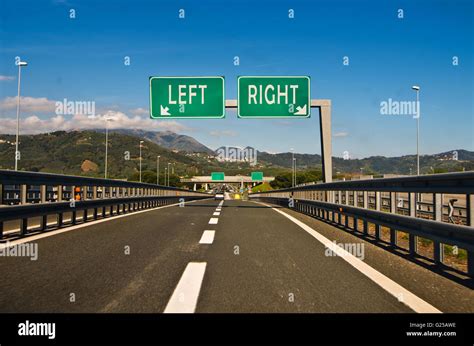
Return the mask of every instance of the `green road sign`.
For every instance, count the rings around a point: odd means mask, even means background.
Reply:
[[[223,181],[225,177],[225,176],[224,172],[212,172],[211,175],[211,180],[214,181]]]
[[[238,116],[241,118],[261,118],[284,117],[291,117],[302,118],[310,116],[311,101],[310,90],[310,78],[307,76],[242,76],[238,78]]]
[[[150,77],[150,118],[157,119],[196,118],[224,118],[225,114],[225,104],[224,81],[224,77]]]
[[[263,180],[263,172],[251,172],[251,178],[252,180],[261,181]]]

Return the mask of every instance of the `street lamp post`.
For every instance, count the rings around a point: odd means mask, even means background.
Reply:
[[[140,153],[139,158],[139,181],[142,182],[142,145],[144,141],[140,141],[139,150]]]
[[[297,171],[296,170],[296,158],[293,158],[294,175],[294,177],[293,186],[296,187],[297,180],[296,175]]]
[[[158,154],[157,159],[157,185],[159,185],[159,177],[160,173],[159,168],[160,157]]]
[[[108,173],[108,122],[113,120],[113,117],[104,117],[105,123],[105,157],[104,174],[104,178],[107,179]],[[91,119],[96,119],[99,118],[95,115],[89,115],[88,118]]]
[[[416,91],[416,105],[417,113],[416,117],[417,121],[417,175],[421,174],[420,173],[420,169],[419,152],[419,126],[420,116],[420,112],[419,95],[420,87],[415,85],[416,86],[412,86],[412,89]]]
[[[168,186],[167,179],[167,172],[168,168],[166,166],[165,169],[165,186]]]
[[[167,180],[167,186],[170,186],[170,167],[171,163],[169,161],[167,164],[167,169],[168,167],[167,172],[168,177]]]
[[[112,118],[108,117],[106,117],[105,120],[106,124],[105,125],[106,134],[105,143],[105,170],[104,175],[105,179],[107,179],[108,173],[108,122],[112,120]]]
[[[294,173],[295,173],[294,170],[294,159],[295,161],[294,154],[294,149],[292,148],[290,148],[290,150],[292,153],[292,187],[294,187],[294,180],[295,182]]]
[[[23,66],[27,66],[27,62],[21,61],[19,62],[18,63],[18,88],[17,109],[17,122],[16,133],[15,154],[15,171],[19,170],[18,169],[19,151],[18,152],[19,140],[19,124],[20,104],[20,96],[21,76],[21,67]]]

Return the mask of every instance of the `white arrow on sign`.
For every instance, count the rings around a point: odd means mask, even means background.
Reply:
[[[172,115],[168,112],[169,108],[167,107],[163,107],[161,104],[160,106],[160,115],[164,116],[168,115]]]
[[[293,114],[296,115],[306,115],[306,105],[302,106],[304,107],[297,106],[296,109],[297,111]]]

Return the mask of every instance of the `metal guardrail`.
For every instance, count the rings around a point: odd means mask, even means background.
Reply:
[[[317,191],[344,191],[348,190],[357,191],[375,191],[398,192],[438,193],[467,194],[474,194],[474,172],[461,172],[459,173],[452,173],[412,176],[408,176],[392,178],[382,178],[354,180],[308,185],[295,188],[290,188],[277,190],[281,192],[296,190],[302,191],[306,190]]]
[[[359,231],[359,219],[363,222],[362,230],[363,234],[369,235],[369,223],[375,226],[375,239],[379,242],[381,226],[390,229],[390,246],[397,247],[397,231],[408,233],[408,249],[411,256],[417,255],[417,236],[433,241],[433,262],[438,265],[444,264],[444,244],[456,246],[467,251],[467,274],[474,278],[474,208],[474,172],[431,175],[349,181],[317,184],[250,194],[249,198],[282,205],[321,219],[352,230]],[[459,225],[446,222],[445,213],[446,206],[443,202],[443,194],[463,196],[465,206],[457,208],[464,212],[463,219],[466,225]],[[421,201],[422,194],[430,194],[432,199],[431,203]],[[399,194],[406,194],[406,199],[399,208]],[[427,219],[426,215],[431,215],[432,220]],[[429,210],[419,210],[423,206]],[[352,228],[348,223],[352,220]]]
[[[138,183],[119,180],[82,177],[54,174],[28,172],[20,172],[0,170],[0,239],[4,239],[4,222],[19,220],[19,229],[18,234],[10,231],[9,235],[25,236],[32,231],[45,231],[75,224],[79,221],[78,214],[83,214],[80,218],[82,222],[105,217],[178,202],[200,199],[209,198],[209,194],[176,188],[144,183]],[[18,205],[5,205],[6,186],[12,188],[19,193]],[[40,226],[32,230],[29,226],[29,218],[40,217]],[[27,196],[32,188],[39,194],[39,198],[34,198],[34,203],[30,203],[32,199]],[[48,215],[56,215],[56,223],[48,224]],[[70,213],[70,220],[65,222],[64,217],[66,213]],[[68,187],[68,193],[63,191]],[[89,217],[89,211],[94,213]]]

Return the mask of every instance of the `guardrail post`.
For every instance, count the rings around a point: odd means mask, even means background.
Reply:
[[[57,196],[56,201],[59,202],[63,201],[63,187],[64,186],[61,185],[57,186]]]
[[[40,188],[40,203],[46,203],[46,199],[47,187],[46,185],[41,185]],[[45,230],[47,226],[47,215],[42,215],[41,218],[40,230]]]
[[[46,203],[46,189],[47,191],[46,185],[40,185],[40,203]]]
[[[0,205],[3,205],[4,201],[3,194],[4,196],[3,185],[4,184],[0,184]]]
[[[474,227],[474,194],[467,194],[466,197],[466,209],[467,213],[466,218],[467,216],[467,225],[473,227]]]
[[[409,193],[409,216],[412,217],[417,217],[417,204],[416,193]],[[414,234],[409,234],[409,252],[411,256],[412,256],[416,255],[417,251],[417,238]]]
[[[363,191],[363,207],[364,209],[368,209],[368,191]],[[363,232],[366,236],[368,233],[368,224],[367,220],[363,220]]]
[[[396,214],[397,206],[397,193],[395,192],[390,192],[390,211],[392,214]],[[390,244],[392,247],[396,247],[397,245],[398,240],[397,237],[397,232],[395,229],[391,228],[390,231]]]
[[[26,235],[27,234],[28,224],[28,219],[26,218],[22,218],[20,221],[20,236],[22,237]]]
[[[380,191],[376,191],[375,194],[375,209],[376,211],[380,211],[381,209],[381,193]],[[379,224],[375,224],[375,237],[377,241],[380,240],[380,226]]]
[[[24,205],[25,204],[27,203],[27,185],[25,184],[21,184],[20,187],[20,204]]]
[[[433,193],[434,213],[434,220],[442,223],[443,198],[443,195],[439,193],[435,193],[434,195]],[[444,259],[444,244],[440,243],[436,241],[433,241],[434,259],[435,264],[438,265],[443,263]]]
[[[467,222],[467,226],[474,227],[474,194],[467,194],[466,197]],[[469,276],[474,277],[474,251],[469,251],[468,249],[467,254],[467,271],[469,275]]]

